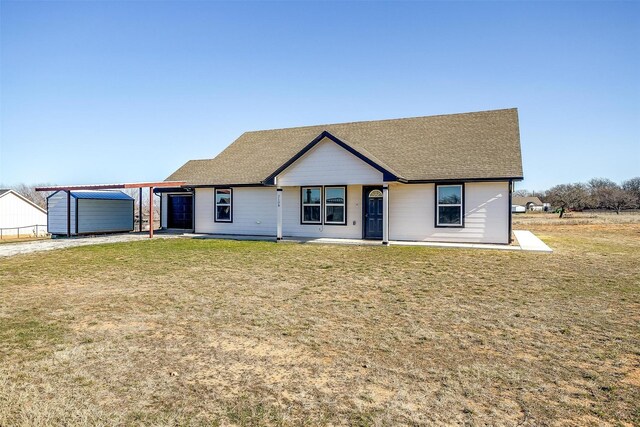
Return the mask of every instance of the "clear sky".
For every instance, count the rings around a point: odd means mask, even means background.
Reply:
[[[214,157],[244,131],[328,123],[431,115],[514,107],[519,108],[525,181],[517,187],[541,190],[555,184],[607,177],[617,181],[640,175],[640,2],[424,2],[354,3],[165,1],[70,1],[0,1],[0,184],[53,182],[59,184],[162,180],[189,159]]]

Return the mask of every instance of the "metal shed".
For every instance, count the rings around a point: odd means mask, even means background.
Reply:
[[[69,198],[65,191],[57,191],[47,198],[47,225],[49,233],[56,235],[67,235],[69,227],[72,235],[123,232],[128,232],[134,230],[134,199],[121,191],[78,190],[69,192]],[[66,206],[69,201],[69,208]]]

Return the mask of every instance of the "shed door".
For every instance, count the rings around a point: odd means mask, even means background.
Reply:
[[[167,220],[168,228],[187,229],[193,229],[193,199],[192,195],[168,195],[168,216]]]

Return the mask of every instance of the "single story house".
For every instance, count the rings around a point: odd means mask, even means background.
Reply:
[[[46,210],[37,205],[20,194],[10,189],[0,189],[0,237],[37,236],[47,234],[47,219]]]
[[[532,211],[548,211],[550,208],[550,204],[542,202],[538,197],[532,196],[524,197],[520,197],[514,196],[512,200],[512,204],[516,206],[521,206],[525,208],[525,210]]]
[[[255,236],[363,239],[379,240],[383,245],[393,241],[472,242],[509,244],[511,237],[511,196],[514,182],[523,178],[517,109],[506,109],[480,112],[399,119],[334,124],[249,132],[243,134],[214,159],[190,160],[166,179],[187,182],[181,187],[156,189],[161,195],[161,226],[200,233]]]

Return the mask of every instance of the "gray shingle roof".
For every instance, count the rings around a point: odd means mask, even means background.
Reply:
[[[543,202],[537,197],[533,196],[525,197],[520,197],[514,196],[512,199],[512,204],[515,205],[525,206],[529,203],[533,203],[538,206],[542,206]]]
[[[210,185],[259,184],[293,157],[325,130],[402,178],[411,181],[430,181],[464,179],[522,178],[522,166],[517,108],[479,112],[399,119],[324,125],[248,132],[242,135],[214,159],[191,160],[169,176],[166,180],[186,181],[188,185]]]

